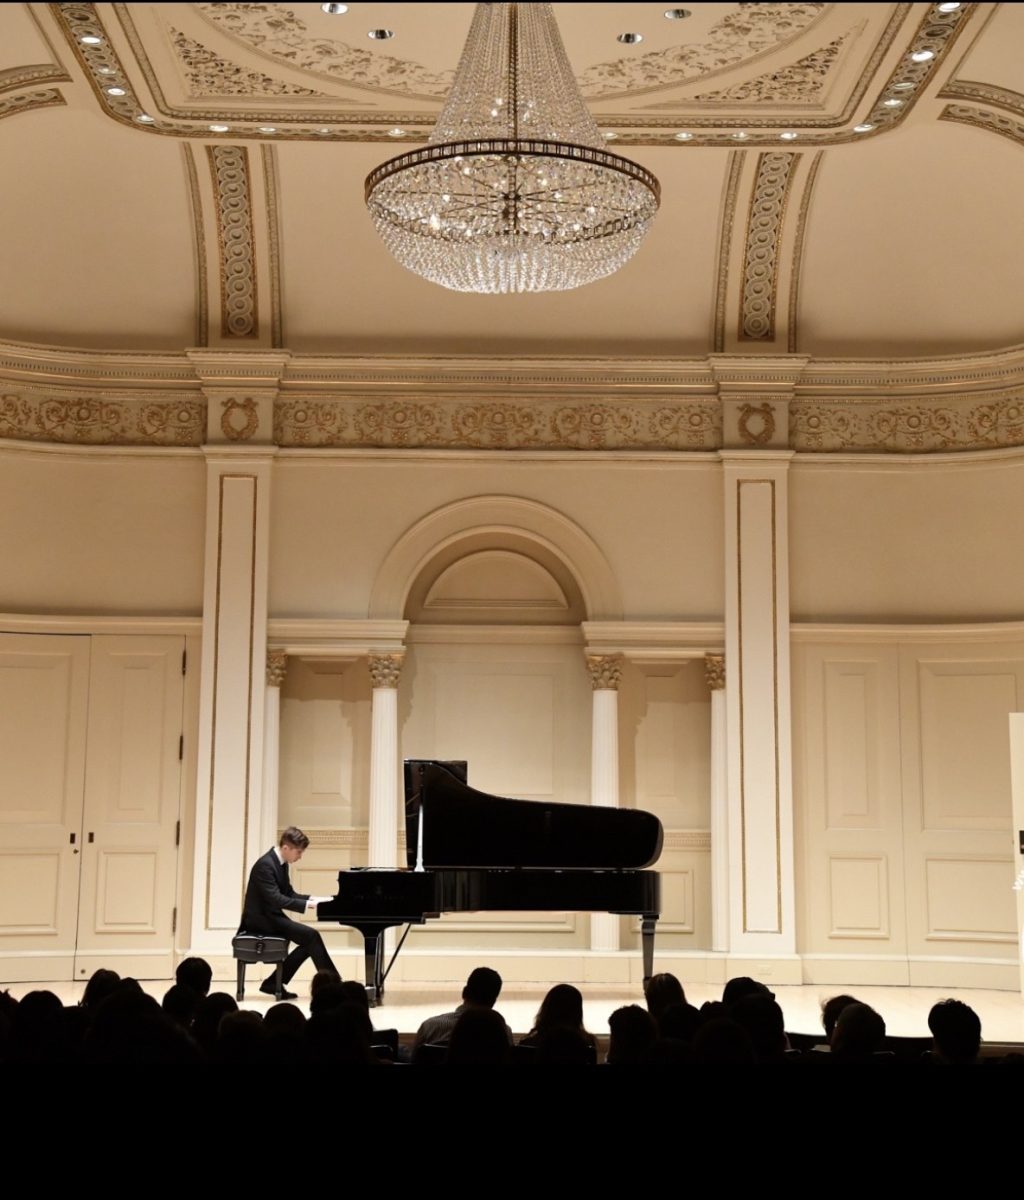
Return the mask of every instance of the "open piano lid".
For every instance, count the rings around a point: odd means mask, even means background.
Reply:
[[[452,867],[638,870],[652,865],[661,853],[664,832],[658,817],[646,811],[496,797],[467,786],[465,762],[444,763],[427,760],[405,760],[407,865],[416,867],[421,814],[423,819],[422,866],[426,869]]]

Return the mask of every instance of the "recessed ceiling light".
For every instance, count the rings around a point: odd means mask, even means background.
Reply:
[[[871,123],[862,123],[854,126],[854,132],[863,133],[873,130],[876,127]]]
[[[745,140],[749,135],[743,130],[735,132],[731,135],[733,139],[738,140]]]
[[[903,81],[892,84],[894,90],[909,90],[914,88],[915,84],[911,81]]]
[[[896,98],[888,98],[882,102],[885,107],[894,108],[902,106],[904,102],[903,100]]]
[[[97,69],[97,73],[107,75],[116,73],[114,68],[106,67],[100,67]]]
[[[686,131],[680,131],[674,134],[674,139],[682,141],[687,141],[693,139],[693,133]]]
[[[370,30],[368,33],[368,37],[374,40],[386,40],[391,38],[394,36],[394,32],[389,29],[380,28],[378,29]]]
[[[261,126],[257,128],[260,133],[269,134],[276,132],[276,127],[270,126]]]
[[[320,5],[324,12],[330,15],[344,15],[348,10],[348,5],[341,3],[324,3]]]
[[[684,8],[667,9],[664,14],[665,18],[671,20],[680,20],[688,18],[692,15],[691,11]]]
[[[319,127],[316,131],[317,134],[322,135],[326,135],[331,133],[330,127]]]
[[[609,130],[603,132],[603,137],[607,140],[615,140],[618,136],[617,132]]]
[[[618,35],[617,39],[620,43],[627,44],[637,44],[643,40],[643,35],[635,32],[626,32]]]
[[[211,124],[207,127],[211,132],[220,133],[228,132],[230,128],[227,124]]]
[[[951,1],[938,4],[938,11],[945,13],[950,13],[959,9],[963,5],[959,2],[955,2]]]
[[[102,44],[103,39],[101,37],[94,35],[85,35],[79,39],[82,44],[89,45],[95,45]]]
[[[779,134],[781,139],[789,141],[794,140],[799,136],[797,132],[793,131],[784,131]]]
[[[148,114],[144,113],[141,113],[136,116],[135,120],[140,123],[150,124],[155,122],[155,118]]]
[[[396,127],[388,130],[388,136],[395,137],[401,137],[405,135],[406,130]]]
[[[107,94],[113,96],[123,96],[127,94],[125,89],[117,86],[113,86],[106,89]]]
[[[935,58],[935,52],[930,49],[922,49],[914,52],[910,55],[913,62],[925,62]]]

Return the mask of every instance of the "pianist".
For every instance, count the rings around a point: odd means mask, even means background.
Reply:
[[[294,892],[289,877],[289,864],[299,861],[309,844],[309,838],[298,828],[291,826],[283,831],[278,845],[267,852],[252,866],[246,891],[240,932],[281,936],[296,944],[283,965],[282,984],[285,988],[301,964],[311,956],[318,971],[330,970],[338,974],[319,932],[310,926],[301,924],[286,917],[284,909],[301,913],[330,898],[304,895]],[[274,995],[274,975],[261,983],[260,992]],[[284,1000],[297,999],[296,994],[283,990]]]

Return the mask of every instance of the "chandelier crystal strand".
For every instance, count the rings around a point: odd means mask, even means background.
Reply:
[[[451,290],[485,293],[556,291],[582,286],[617,271],[636,252],[659,206],[659,181],[640,165],[606,151],[601,133],[584,103],[561,42],[550,4],[478,4],[452,87],[426,147],[393,158],[373,171],[366,180],[366,203],[383,242],[402,266]]]

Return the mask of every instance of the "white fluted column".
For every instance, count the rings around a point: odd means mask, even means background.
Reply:
[[[280,752],[280,693],[287,669],[287,656],[284,650],[272,650],[267,653],[264,721],[263,792],[261,820],[261,845],[268,847],[277,843],[278,825]]]
[[[710,798],[712,950],[718,952],[729,951],[729,881],[728,818],[725,659],[723,654],[706,654],[704,658],[705,678],[711,693]]]
[[[373,685],[372,697],[369,838],[368,866],[375,868],[395,868],[398,861],[398,823],[399,785],[397,689],[404,656],[400,654],[387,654],[369,657],[369,668]]]
[[[595,805],[619,807],[618,689],[622,667],[621,655],[587,656],[587,663],[593,689],[591,783],[591,803]],[[610,913],[592,913],[590,921],[591,949],[597,951],[616,951],[620,948],[619,931],[620,918]]]

